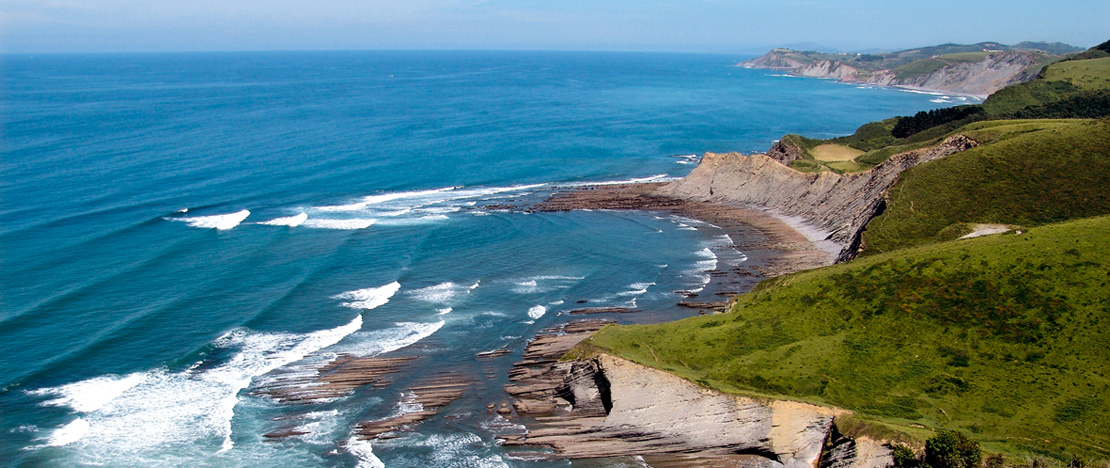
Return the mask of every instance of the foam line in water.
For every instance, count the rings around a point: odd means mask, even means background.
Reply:
[[[362,316],[357,314],[350,322],[337,327],[304,334],[282,333],[260,333],[242,329],[233,330],[213,342],[214,347],[232,350],[228,360],[208,367],[197,365],[181,373],[157,369],[121,377],[103,376],[59,387],[39,390],[36,394],[57,396],[52,400],[44,401],[44,405],[67,406],[81,413],[81,418],[53,431],[48,441],[49,445],[73,447],[85,461],[108,460],[129,465],[139,465],[171,451],[178,454],[196,451],[210,455],[218,446],[225,450],[231,447],[231,422],[240,392],[249,386],[254,378],[298,360],[320,349],[333,345],[362,327]],[[94,398],[80,397],[73,394],[79,389],[99,396]]]
[[[358,356],[373,356],[401,349],[414,344],[432,335],[444,326],[445,322],[441,320],[433,323],[402,322],[391,328],[357,333],[351,336],[337,351]]]
[[[418,300],[429,303],[446,305],[452,304],[457,297],[464,294],[468,294],[477,287],[478,283],[469,286],[465,285],[461,285],[453,282],[445,282],[436,285],[418,289],[407,292],[406,295]]]
[[[663,182],[667,181],[678,180],[677,177],[668,176],[667,174],[658,174],[653,176],[638,178],[632,178],[624,180],[605,181],[595,182],[576,182],[558,185],[570,187],[589,186],[620,185],[627,184],[647,183],[650,182]]]
[[[454,190],[456,187],[448,187],[438,189],[387,193],[362,197],[358,202],[339,205],[332,205],[315,207],[316,210],[327,212],[344,212],[365,210],[368,206],[395,200],[410,198],[417,198],[449,191]]]
[[[378,219],[368,218],[334,219],[308,218],[301,224],[306,227],[322,229],[349,230],[355,230],[364,229],[376,223]]]
[[[244,209],[240,211],[233,213],[219,215],[203,216],[187,218],[183,217],[175,218],[165,218],[169,220],[184,222],[191,227],[207,229],[214,228],[218,230],[224,230],[231,229],[237,226],[251,214],[249,210]]]
[[[538,319],[546,314],[547,308],[542,305],[536,305],[532,307],[527,311],[528,316],[534,320]]]
[[[401,286],[399,282],[395,281],[384,286],[361,289],[345,292],[332,297],[350,301],[342,304],[343,306],[360,309],[371,310],[387,303],[397,292]]]
[[[302,212],[293,216],[276,218],[268,221],[259,222],[258,224],[276,226],[282,226],[295,227],[300,225],[306,221],[308,217],[307,213]]]

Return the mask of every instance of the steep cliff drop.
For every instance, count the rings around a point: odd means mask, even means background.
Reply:
[[[554,452],[517,452],[527,458],[568,458],[573,459],[639,456],[656,467],[847,468],[883,468],[892,462],[890,450],[875,440],[845,437],[836,430],[835,417],[847,411],[792,401],[755,399],[712,391],[669,373],[605,354],[568,361],[535,358],[541,355],[554,355],[588,335],[559,335],[560,346],[551,347],[555,339],[540,339],[525,353],[534,357],[514,370],[513,383],[505,389],[519,399],[514,405],[518,415],[531,418],[526,435],[506,437],[504,445],[522,450],[548,448]]]
[[[864,227],[883,207],[885,194],[902,172],[917,165],[977,146],[977,142],[963,135],[953,135],[937,145],[894,155],[870,170],[854,173],[839,174],[831,172],[804,173],[788,167],[774,157],[760,154],[746,156],[736,153],[719,154],[707,153],[697,167],[686,177],[661,187],[657,193],[669,197],[758,208],[771,211],[833,255],[837,262],[854,257],[858,251],[860,236]]]

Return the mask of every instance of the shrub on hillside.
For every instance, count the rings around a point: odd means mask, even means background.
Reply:
[[[920,461],[914,452],[909,448],[903,445],[893,445],[891,448],[893,460],[892,468],[918,468],[920,465]]]
[[[983,457],[978,443],[969,439],[963,434],[956,431],[942,430],[935,436],[926,441],[925,448],[924,465],[929,468],[978,468]]]

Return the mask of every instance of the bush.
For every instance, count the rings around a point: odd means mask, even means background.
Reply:
[[[893,463],[891,466],[894,468],[917,468],[920,464],[920,462],[913,451],[909,448],[903,445],[895,445],[891,447],[893,459]]]
[[[955,431],[943,430],[934,437],[926,441],[924,463],[929,468],[977,468],[980,464],[982,456],[979,444],[967,438],[964,434]]]

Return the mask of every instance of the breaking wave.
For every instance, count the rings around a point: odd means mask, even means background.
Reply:
[[[164,218],[168,220],[184,222],[191,227],[206,229],[228,230],[237,226],[251,214],[249,210],[246,209],[233,213],[218,215],[192,217],[188,218],[182,217],[178,217]]]
[[[360,309],[371,310],[387,303],[397,292],[401,286],[399,282],[395,281],[383,286],[350,291],[333,296],[333,298],[351,301],[342,304],[343,306]]]
[[[199,362],[185,371],[176,372],[160,369],[120,376],[102,376],[61,386],[30,391],[35,396],[52,397],[42,405],[69,407],[80,414],[79,418],[53,431],[46,445],[72,447],[91,463],[110,460],[120,462],[122,457],[137,458],[138,465],[154,460],[170,446],[179,446],[183,449],[209,452],[217,446],[222,451],[232,448],[231,424],[240,391],[248,387],[254,378],[303,358],[309,354],[335,344],[362,327],[362,315],[357,315],[352,321],[338,327],[304,334],[255,332],[238,328],[216,339],[211,346],[233,352],[225,362],[214,364]]]

